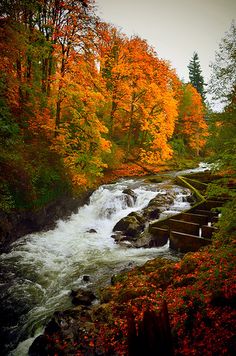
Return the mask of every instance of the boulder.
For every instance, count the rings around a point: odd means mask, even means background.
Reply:
[[[153,220],[158,219],[161,212],[160,208],[154,206],[150,206],[150,207],[145,208],[144,213],[144,217],[148,219],[149,220]]]
[[[150,247],[151,236],[147,230],[146,230],[142,232],[137,240],[133,243],[133,247],[140,248],[146,248]]]
[[[29,356],[33,356],[44,355],[46,356],[47,347],[48,341],[47,337],[44,335],[39,335],[34,341],[30,347],[28,353]]]
[[[72,303],[75,305],[79,305],[90,306],[92,303],[96,298],[96,297],[93,292],[89,291],[79,290],[76,291],[72,290],[71,295],[72,299]]]
[[[164,194],[159,194],[149,202],[148,207],[148,208],[152,207],[159,208],[159,209],[163,207],[166,208],[166,206],[172,204],[174,201],[174,195],[166,193]]]
[[[92,233],[96,233],[98,232],[94,229],[91,229],[85,232]]]
[[[141,211],[137,212],[132,212],[127,216],[135,217],[141,224],[145,224],[146,220],[144,216],[143,217],[143,212]]]
[[[131,189],[127,188],[128,189],[124,189],[122,192],[122,193],[127,195],[133,198],[134,203],[136,202],[137,198],[137,196],[135,192]]]
[[[125,236],[133,239],[137,239],[139,234],[142,232],[145,226],[145,224],[144,223],[140,223],[139,219],[134,215],[133,214],[127,216],[122,219],[114,226],[113,231],[118,231],[122,232]]]
[[[80,340],[84,340],[84,336],[89,335],[94,328],[94,324],[91,318],[91,310],[87,307],[81,306],[73,309],[67,310],[63,312],[55,312],[51,320],[46,327],[43,335],[38,336],[30,347],[28,352],[29,356],[63,355],[74,355],[76,352],[75,346]],[[86,351],[90,354],[92,354],[92,350],[83,350],[85,355]],[[62,353],[62,347],[61,349],[62,341],[64,347]]]

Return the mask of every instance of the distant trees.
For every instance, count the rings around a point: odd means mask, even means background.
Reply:
[[[212,161],[216,164],[217,168],[222,170],[225,174],[222,178],[208,186],[208,194],[214,196],[227,196],[230,200],[225,204],[221,210],[222,215],[218,225],[220,231],[218,237],[224,245],[230,238],[235,236],[236,224],[235,216],[236,206],[236,193],[234,187],[236,179],[236,29],[234,21],[229,30],[225,34],[221,41],[215,56],[215,60],[212,66],[212,75],[210,79],[209,86],[210,91],[216,101],[225,105],[222,112],[212,114],[210,123],[212,133],[209,142],[209,146],[212,151]]]
[[[201,70],[199,58],[197,52],[194,52],[192,57],[188,66],[189,72],[189,78],[191,83],[201,96],[203,100],[205,100],[205,96],[204,85],[205,85]]]
[[[209,84],[209,90],[213,95],[215,100],[220,101],[225,105],[222,112],[213,114],[211,122],[213,133],[210,143],[215,153],[215,160],[224,167],[236,171],[236,93],[236,29],[234,21],[229,30],[222,39],[220,43],[219,48],[215,56],[215,61],[212,65],[212,75]]]
[[[232,22],[229,31],[226,32],[219,45],[218,50],[215,55],[215,61],[211,64],[212,72],[209,84],[209,90],[215,100],[220,100],[223,104],[228,105],[232,105],[235,100],[236,90],[236,29],[235,22]]]

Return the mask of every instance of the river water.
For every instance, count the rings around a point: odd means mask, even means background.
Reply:
[[[185,197],[191,194],[188,190],[169,183],[167,174],[167,181],[156,184],[147,183],[142,179],[122,179],[116,183],[101,186],[91,195],[89,203],[78,209],[78,212],[65,221],[59,220],[55,229],[50,231],[32,234],[23,237],[13,244],[10,253],[0,255],[0,298],[1,302],[0,319],[1,326],[0,337],[2,343],[1,348],[3,355],[26,356],[29,347],[36,335],[42,332],[45,325],[56,310],[63,310],[71,306],[70,293],[72,289],[85,288],[96,292],[97,286],[101,287],[109,283],[111,276],[123,269],[142,264],[148,260],[159,256],[175,259],[176,255],[169,249],[168,244],[160,248],[126,248],[116,244],[111,236],[114,225],[122,218],[131,212],[140,210],[148,205],[149,201],[159,194],[166,194],[167,189],[175,195],[174,203],[165,209],[162,216],[177,213],[190,207]],[[134,201],[122,192],[127,188],[132,189],[138,198]],[[200,165],[197,169],[179,172],[173,174],[207,170],[208,166]],[[83,280],[83,275],[90,275],[89,283]]]

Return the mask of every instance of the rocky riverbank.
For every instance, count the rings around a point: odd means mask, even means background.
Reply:
[[[236,244],[218,249],[212,248],[200,252],[188,254],[178,263],[163,259],[156,259],[148,262],[142,267],[138,267],[129,272],[123,273],[112,278],[112,285],[99,292],[100,304],[91,305],[94,297],[80,295],[76,301],[77,306],[66,311],[56,313],[46,328],[44,333],[35,340],[29,351],[30,356],[41,355],[130,355],[129,348],[131,333],[129,322],[131,314],[137,328],[140,324],[146,310],[158,313],[164,299],[168,307],[173,345],[175,354],[187,356],[191,354],[200,355],[212,354],[223,355],[233,355],[236,347],[234,330],[236,314],[235,310],[236,292],[234,278],[236,270],[233,262],[236,251]],[[150,347],[146,344],[146,350]]]
[[[12,243],[22,236],[32,233],[42,231],[46,231],[55,227],[56,221],[59,219],[69,217],[72,213],[77,211],[79,206],[81,206],[85,204],[91,194],[91,191],[82,193],[79,197],[75,197],[70,194],[65,194],[42,208],[35,210],[28,211],[30,210],[13,211],[9,213],[4,212],[0,212],[0,253],[8,251],[11,243]]]

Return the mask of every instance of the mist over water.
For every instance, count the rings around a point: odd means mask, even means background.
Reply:
[[[2,326],[1,338],[8,349],[14,349],[19,342],[21,344],[11,353],[6,351],[5,354],[17,355],[22,356],[27,355],[27,351],[35,335],[42,331],[43,327],[56,310],[64,310],[72,304],[69,296],[72,289],[87,288],[96,292],[98,286],[102,287],[108,283],[112,275],[127,267],[143,264],[149,259],[159,256],[165,256],[169,258],[175,258],[174,254],[169,250],[168,245],[160,248],[148,248],[144,249],[126,248],[116,244],[111,236],[114,225],[122,218],[132,212],[140,210],[147,206],[150,200],[159,194],[163,195],[171,191],[175,197],[175,202],[162,213],[162,217],[174,214],[189,207],[186,197],[191,194],[187,189],[176,186],[167,182],[156,184],[147,184],[143,179],[124,179],[114,184],[104,185],[98,188],[92,195],[88,204],[82,207],[66,221],[59,220],[54,230],[28,235],[20,239],[12,245],[12,252],[0,255],[0,286],[2,310],[0,314]],[[136,194],[137,200],[123,193],[128,187]],[[89,275],[91,279],[87,283],[83,281],[83,275]]]

